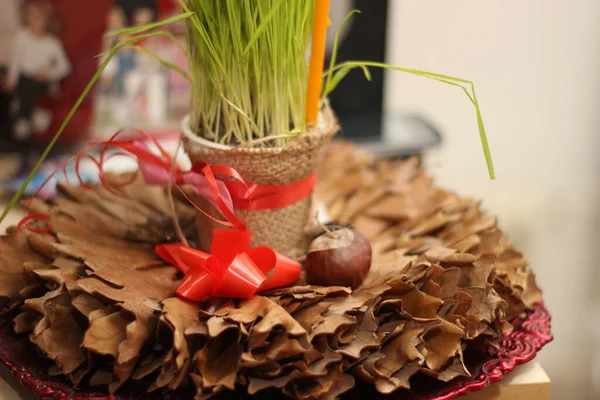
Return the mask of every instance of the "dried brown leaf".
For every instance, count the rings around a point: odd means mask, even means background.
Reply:
[[[32,332],[35,327],[39,322],[42,317],[41,313],[31,310],[25,310],[16,316],[13,321],[14,325],[14,329],[17,334],[27,333]]]
[[[461,343],[464,333],[462,329],[447,321],[443,321],[440,325],[429,330],[424,337],[423,345],[426,350],[426,355],[425,360],[428,367],[433,370],[440,370],[452,358],[460,354],[462,350]]]
[[[83,342],[83,347],[100,355],[108,355],[117,358],[119,345],[126,339],[126,327],[132,322],[130,317],[126,313],[121,311],[93,320],[85,334]]]
[[[386,190],[379,186],[368,186],[363,188],[362,188],[349,199],[343,212],[337,220],[343,223],[351,223],[356,216],[363,210],[379,200],[386,194]]]
[[[57,241],[55,237],[49,234],[30,234],[26,237],[30,248],[38,253],[43,255],[50,259],[55,257],[57,253],[53,246]]]
[[[389,226],[388,222],[382,219],[365,215],[360,215],[353,221],[353,225],[355,229],[362,233],[368,240],[373,240]]]
[[[186,329],[194,325],[199,318],[199,307],[195,304],[186,302],[178,298],[170,298],[163,301],[163,313],[160,318],[160,322],[166,326],[172,331],[173,341],[172,348],[165,359],[165,366],[161,371],[156,383],[156,387],[163,387],[170,384],[173,390],[181,383],[182,375],[181,371],[183,371],[183,378],[188,371],[191,356],[185,336]]]
[[[72,372],[83,363],[86,359],[85,355],[81,347],[83,336],[83,331],[73,317],[71,307],[67,307],[57,303],[47,302],[45,305],[45,319],[48,321],[49,327],[36,335],[32,335],[32,342],[38,346],[47,356],[54,361],[64,374],[68,374]]]
[[[19,302],[19,292],[24,288],[34,283],[31,278],[24,273],[24,264],[27,262],[48,263],[48,259],[42,255],[30,249],[26,239],[31,235],[23,230],[17,234],[13,234],[6,236],[0,236],[0,309],[11,303],[15,304]]]
[[[128,248],[119,249],[116,253],[112,247],[95,244],[85,243],[73,243],[71,244],[55,244],[54,247],[63,254],[84,262],[86,266],[94,271],[98,271],[104,268],[109,269],[118,269],[128,270],[145,268],[164,265],[164,262],[158,259],[155,253],[150,249]],[[123,285],[122,280],[116,278],[114,284]]]
[[[95,297],[90,295],[86,293],[82,293],[73,298],[71,302],[74,308],[78,310],[81,314],[87,317],[94,311],[103,309],[105,306],[105,304]]]

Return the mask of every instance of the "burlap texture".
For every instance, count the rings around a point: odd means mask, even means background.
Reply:
[[[257,184],[272,185],[292,183],[305,178],[315,171],[330,140],[340,129],[332,109],[328,106],[323,109],[319,126],[299,136],[283,147],[237,147],[226,150],[211,148],[186,137],[184,141],[185,149],[193,163],[204,161],[213,165],[224,165],[237,170],[248,184]],[[308,240],[305,229],[311,216],[313,202],[312,195],[294,204],[280,209],[249,212],[246,221],[249,229],[252,233],[251,246],[268,246],[295,259],[305,254],[308,244]],[[196,219],[199,247],[208,251],[212,242],[212,231],[225,228],[199,212]],[[217,219],[223,219],[219,212],[199,198],[197,204]],[[246,213],[242,210],[235,210],[240,217]]]

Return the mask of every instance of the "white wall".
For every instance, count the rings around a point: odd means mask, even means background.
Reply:
[[[553,399],[600,399],[600,391],[592,395],[593,355],[600,343],[600,202],[596,199],[600,186],[600,0],[515,0],[493,1],[471,0],[391,0],[390,20],[392,37],[388,62],[397,65],[422,69],[470,79],[475,82],[484,117],[498,177],[493,183],[488,180],[472,106],[458,89],[396,72],[388,73],[386,101],[388,111],[407,110],[421,112],[432,118],[445,131],[445,147],[431,153],[426,161],[442,183],[464,193],[484,198],[486,207],[501,217],[501,223],[529,258],[545,291],[545,299],[553,314],[555,341],[540,354],[540,361],[553,380]],[[584,392],[576,395],[575,388],[585,388]],[[595,378],[600,381],[599,363]]]

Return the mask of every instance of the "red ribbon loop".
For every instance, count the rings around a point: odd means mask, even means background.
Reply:
[[[259,185],[255,184],[249,185],[241,185],[240,182],[228,181],[224,182],[232,196],[234,208],[239,209],[257,211],[279,209],[295,203],[307,197],[312,193],[317,181],[316,174],[312,174],[301,180],[286,184],[278,185]]]
[[[250,249],[250,241],[251,233],[247,231],[223,230],[215,230],[210,254],[190,248],[179,243],[167,244],[156,246],[156,252],[164,261],[175,266],[186,275],[176,293],[182,298],[193,301],[200,301],[210,296],[230,298],[247,299],[252,297],[258,292],[291,285],[298,279],[301,271],[301,264],[267,247],[258,247]],[[270,272],[271,276],[266,278]]]
[[[245,182],[239,173],[231,168],[220,166],[211,166],[205,163],[201,163],[206,165],[202,166],[202,174],[206,177],[209,188],[213,198],[221,212],[233,227],[243,231],[247,228],[246,224],[236,216],[232,209],[227,206],[219,190],[216,178],[215,173],[231,177],[238,180],[241,185],[246,188],[246,192],[248,192],[248,188]],[[210,217],[206,212],[204,214]],[[246,214],[243,219],[248,215]]]
[[[155,154],[143,143],[139,141],[119,141],[112,139],[106,145],[103,153],[109,145],[128,152],[136,157],[145,180],[149,184],[168,185],[172,169],[176,185],[188,184],[198,194],[208,199],[219,210],[226,220],[218,220],[194,204],[192,200],[188,198],[190,202],[200,212],[212,220],[222,225],[235,228],[239,230],[246,230],[247,226],[244,221],[249,211],[280,209],[295,203],[309,196],[312,192],[316,183],[316,177],[314,173],[305,178],[295,182],[281,185],[273,185],[247,184],[239,172],[232,168],[220,165],[213,165],[203,162],[193,165],[190,171],[183,171],[173,164],[172,160],[164,149],[154,140],[153,144],[158,147],[160,154]],[[241,219],[235,215],[234,209],[247,211]],[[216,176],[227,178],[223,180]]]

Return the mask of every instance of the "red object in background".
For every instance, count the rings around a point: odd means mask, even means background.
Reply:
[[[159,0],[158,2],[157,15],[159,19],[163,18],[167,18],[171,16],[175,13],[180,11],[180,7],[177,0]]]
[[[73,106],[98,69],[99,65],[99,60],[96,56],[102,52],[102,39],[107,27],[107,15],[115,0],[96,0],[92,1],[72,0],[52,0],[60,26],[59,36],[72,66],[72,73],[60,82],[61,92],[59,98],[53,99],[45,95],[38,105],[52,113],[52,123],[48,130],[35,137],[38,141],[45,143],[50,141],[71,110]],[[61,141],[71,143],[84,140],[89,136],[94,117],[94,96],[91,92],[80,106],[61,137]]]

